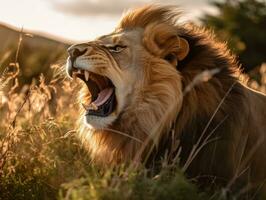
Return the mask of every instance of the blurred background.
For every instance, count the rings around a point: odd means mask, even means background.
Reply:
[[[79,114],[78,110],[80,105],[76,97],[80,87],[78,83],[71,81],[65,77],[64,66],[67,57],[66,50],[70,44],[78,42],[91,40],[98,36],[111,32],[119,20],[123,12],[130,8],[150,3],[158,3],[179,5],[184,14],[181,18],[181,22],[190,21],[213,30],[220,41],[227,43],[232,52],[236,54],[242,69],[245,73],[245,78],[250,78],[247,85],[266,94],[266,63],[266,34],[266,0],[159,0],[155,1],[145,0],[0,0],[0,162],[0,199],[57,199],[58,195],[62,197],[66,194],[66,198],[58,199],[94,199],[92,198],[80,198],[76,195],[107,195],[105,199],[126,199],[123,195],[138,193],[143,195],[142,199],[146,199],[146,188],[151,187],[153,191],[158,191],[158,199],[162,200],[161,191],[171,196],[162,199],[173,199],[171,195],[177,192],[176,188],[181,188],[181,194],[193,194],[190,185],[185,182],[179,186],[180,174],[171,174],[175,181],[166,182],[164,188],[152,178],[138,178],[128,183],[127,177],[113,176],[111,172],[105,179],[94,170],[90,164],[87,152],[83,150],[80,141],[76,139],[77,132],[75,126]],[[124,188],[117,190],[113,190],[115,183]],[[116,194],[119,198],[109,198]],[[77,198],[70,198],[71,194]],[[200,199],[190,197],[187,199]],[[154,192],[148,195],[154,196]],[[184,186],[187,192],[184,193]]]
[[[255,79],[259,81],[259,78],[253,70],[262,64],[266,59],[266,5],[265,0],[218,0],[214,1],[206,0],[159,0],[155,1],[149,0],[111,0],[107,1],[101,0],[19,0],[10,0],[2,3],[0,10],[0,74],[9,66],[10,70],[14,70],[14,62],[20,65],[19,83],[30,83],[34,77],[38,77],[42,73],[47,75],[52,64],[62,64],[66,56],[65,49],[69,44],[82,41],[89,41],[100,35],[111,32],[119,20],[123,12],[130,8],[139,6],[150,3],[155,3],[179,5],[184,14],[179,21],[192,21],[200,25],[206,26],[215,31],[221,41],[227,41],[229,48],[238,55],[238,59],[242,65],[243,72],[250,72]]]
[[[193,20],[202,15],[203,11],[215,12],[215,8],[208,4],[208,0],[161,0],[156,1],[148,0],[81,0],[23,0],[19,1],[15,0],[9,0],[11,1],[6,1],[0,9],[0,21],[9,24],[19,28],[24,27],[24,29],[45,33],[72,41],[83,40],[89,40],[94,38],[99,35],[106,34],[107,32],[111,32],[117,23],[123,12],[130,8],[139,6],[150,3],[176,4],[181,6],[179,7],[186,12],[186,17]]]
[[[262,64],[266,59],[266,6],[265,0],[220,0],[216,1],[204,0],[159,0],[155,1],[149,0],[111,0],[107,1],[101,0],[22,0],[10,0],[2,3],[0,10],[0,74],[4,71],[10,63],[19,63],[20,67],[19,83],[30,83],[34,77],[39,76],[42,72],[46,75],[49,71],[52,64],[63,62],[65,56],[65,50],[68,45],[72,43],[91,40],[100,35],[111,32],[119,20],[123,12],[130,8],[139,6],[150,3],[158,3],[179,5],[184,14],[179,21],[191,21],[208,27],[214,30],[221,41],[227,41],[230,48],[238,57],[244,71],[248,72]],[[252,73],[257,80],[260,78]],[[11,65],[9,70],[14,70]],[[17,51],[19,45],[19,53]]]

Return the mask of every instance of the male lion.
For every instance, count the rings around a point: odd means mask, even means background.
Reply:
[[[67,72],[71,77],[75,76],[83,80],[86,84],[82,99],[84,110],[82,114],[85,118],[80,135],[84,140],[95,162],[105,165],[138,160],[158,161],[170,148],[174,140],[180,140],[180,147],[175,153],[180,152],[180,164],[190,177],[209,178],[232,183],[240,179],[255,186],[262,186],[266,176],[266,97],[262,94],[251,90],[239,80],[239,66],[234,56],[230,54],[225,44],[218,42],[210,32],[191,24],[178,24],[179,10],[172,6],[166,6],[150,5],[131,11],[124,15],[116,29],[110,34],[102,36],[93,41],[71,46],[68,50]]]

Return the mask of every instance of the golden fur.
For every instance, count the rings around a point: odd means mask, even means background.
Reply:
[[[114,121],[110,124],[100,129],[89,127],[82,122],[80,134],[89,149],[92,158],[96,163],[105,164],[117,163],[149,158],[148,162],[160,159],[171,146],[174,138],[180,140],[180,163],[190,176],[204,179],[211,177],[231,183],[239,179],[243,179],[255,185],[262,184],[266,177],[266,100],[265,96],[246,87],[239,79],[240,74],[238,64],[227,48],[225,44],[218,42],[210,32],[191,24],[178,25],[179,12],[175,7],[167,6],[157,6],[153,5],[143,7],[129,12],[124,15],[120,23],[113,33],[99,38],[94,42],[96,46],[98,41],[102,43],[109,42],[123,42],[124,33],[127,41],[134,41],[134,49],[125,50],[126,57],[107,53],[113,67],[115,64],[124,70],[117,69],[117,73],[111,71],[109,76],[112,81],[121,80],[116,86],[128,85],[130,92],[118,101],[118,106],[123,104]],[[206,74],[198,83],[189,88],[193,82],[204,70]],[[205,80],[210,75],[206,70],[210,73],[217,68],[220,72]],[[195,143],[200,151],[193,155]],[[152,153],[148,150],[155,145]],[[174,129],[174,137],[170,134]],[[124,72],[123,76],[117,75]],[[107,58],[105,54],[103,60]]]

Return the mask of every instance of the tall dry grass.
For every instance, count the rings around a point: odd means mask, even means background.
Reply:
[[[51,77],[46,77],[42,74],[37,78],[32,80],[31,85],[23,85],[19,84],[21,73],[18,61],[18,57],[22,40],[20,36],[18,43],[15,60],[11,63],[4,67],[4,71],[0,75],[0,179],[0,199],[54,199],[57,195],[61,183],[65,182],[71,177],[77,177],[81,173],[80,169],[82,164],[88,165],[88,161],[85,151],[84,153],[75,137],[75,120],[77,117],[78,104],[75,97],[75,91],[78,91],[78,85],[70,82],[65,76],[64,69],[58,65],[50,66],[53,72]],[[9,56],[4,55],[1,59],[1,64]]]
[[[80,142],[76,137],[75,123],[78,116],[79,105],[76,96],[80,88],[78,84],[72,82],[64,76],[63,68],[57,65],[51,66],[53,73],[52,77],[47,78],[42,74],[29,85],[20,85],[18,79],[21,74],[19,64],[17,60],[20,51],[21,37],[18,42],[18,46],[15,60],[7,66],[0,77],[0,199],[120,199],[204,199],[209,198],[183,177],[182,171],[177,166],[178,156],[166,155],[162,163],[162,170],[155,174],[151,174],[148,169],[138,168],[127,168],[121,166],[102,171],[91,165],[89,157],[83,149]],[[250,79],[247,85],[266,93],[266,64],[260,67],[258,81]],[[190,87],[203,81],[208,81],[217,71],[201,73],[185,91],[189,93]],[[191,158],[184,167],[183,172],[197,153],[200,147],[191,153]],[[211,199],[219,199],[228,197],[214,194]],[[171,162],[168,157],[176,157]],[[177,149],[178,143],[172,146]],[[1,60],[5,59],[5,55]]]
[[[206,195],[200,192],[191,184],[187,181],[179,170],[176,165],[171,166],[171,171],[169,165],[165,164],[164,170],[155,175],[149,175],[149,171],[140,167],[137,169],[130,169],[123,166],[113,167],[108,170],[102,171],[91,165],[89,158],[76,137],[75,122],[77,118],[79,108],[75,91],[79,91],[79,85],[71,82],[63,76],[58,66],[53,66],[54,70],[54,75],[50,82],[42,75],[30,85],[19,86],[17,79],[19,75],[19,67],[11,70],[7,69],[1,76],[1,84],[0,113],[1,117],[0,126],[0,199],[114,199],[153,199],[164,198],[171,199],[179,196],[183,199],[203,199]]]

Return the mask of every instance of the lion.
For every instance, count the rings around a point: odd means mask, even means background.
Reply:
[[[262,188],[266,177],[266,96],[249,88],[241,78],[241,71],[235,56],[231,54],[225,43],[218,42],[213,33],[203,28],[190,23],[179,23],[180,13],[179,9],[174,6],[149,5],[126,12],[113,32],[102,36],[93,41],[73,45],[68,49],[67,72],[70,77],[77,77],[85,82],[82,94],[81,101],[84,109],[81,113],[80,134],[94,162],[101,165],[105,165],[134,162],[153,162],[160,160],[171,147],[173,141],[179,141],[179,148],[176,148],[173,155],[179,153],[181,168],[191,177],[197,177],[204,182],[213,177],[229,185],[238,180]]]

